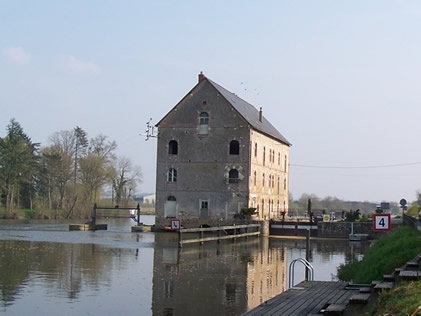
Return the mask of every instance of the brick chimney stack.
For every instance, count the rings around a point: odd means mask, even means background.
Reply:
[[[204,80],[205,76],[202,71],[201,71],[199,75],[198,76],[198,81],[199,83]]]
[[[260,107],[259,114],[259,120],[261,123],[263,118],[262,113],[262,107]]]

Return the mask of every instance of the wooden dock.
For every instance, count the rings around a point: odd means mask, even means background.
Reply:
[[[352,286],[345,282],[321,281],[302,281],[302,282],[251,310],[242,315],[250,316],[289,315],[305,316],[306,315],[359,315],[370,307],[366,304],[373,295],[371,292],[371,287],[363,286]]]

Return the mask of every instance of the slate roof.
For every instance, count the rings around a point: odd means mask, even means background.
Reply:
[[[254,129],[285,144],[291,147],[291,143],[262,115],[262,121],[259,120],[259,111],[252,105],[226,89],[204,76],[201,72],[200,76],[203,76],[203,80],[207,80],[227,101],[244,119]],[[155,126],[159,127],[160,123],[176,108],[178,104],[174,108],[165,115]],[[199,83],[186,95],[188,95],[200,84],[200,80]]]
[[[218,84],[209,79],[205,77],[205,80],[208,80],[214,87],[235,109],[254,129],[274,138],[287,145],[291,147],[291,143],[262,115],[262,121],[259,120],[259,111],[252,105],[239,97],[233,93],[227,90]]]

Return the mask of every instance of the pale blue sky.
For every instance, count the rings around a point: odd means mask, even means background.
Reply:
[[[144,181],[139,190],[153,193],[155,186],[156,139],[146,140],[141,136],[150,117],[155,124],[195,85],[200,72],[259,108],[263,107],[264,114],[291,143],[290,191],[295,199],[304,193],[315,194],[320,197],[335,196],[341,199],[379,202],[415,199],[416,191],[421,189],[421,149],[417,141],[421,131],[420,83],[421,69],[421,1],[340,1],[336,0],[314,1],[162,1],[36,1],[2,0],[0,6],[0,136],[4,136],[10,119],[15,118],[33,140],[46,146],[51,133],[80,126],[92,137],[102,133],[119,143],[118,154],[127,156],[143,169]]]

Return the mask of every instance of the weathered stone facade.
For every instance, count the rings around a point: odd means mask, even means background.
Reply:
[[[258,219],[263,219],[280,214],[281,210],[288,210],[288,172],[289,142],[262,116],[262,111],[258,111],[251,105],[200,74],[198,84],[157,124],[158,130],[156,192],[156,228],[168,227],[171,218],[180,218],[184,227],[187,223],[193,227],[199,223],[226,225],[232,223],[235,215],[244,207],[258,207]]]

